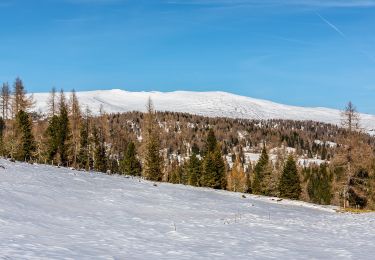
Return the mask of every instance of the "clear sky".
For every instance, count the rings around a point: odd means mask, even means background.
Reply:
[[[16,75],[22,78],[29,92],[49,91],[52,86],[66,90],[86,90],[119,88],[134,91],[153,90],[162,91],[185,90],[218,90],[295,105],[342,108],[347,101],[352,100],[362,112],[375,113],[375,0],[128,0],[0,0],[0,82],[13,82]]]

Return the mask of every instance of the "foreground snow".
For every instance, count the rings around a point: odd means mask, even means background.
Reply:
[[[355,215],[335,213],[333,208],[286,200],[279,202],[270,198],[251,196],[243,199],[242,194],[161,183],[156,186],[149,182],[123,177],[81,172],[47,166],[16,163],[0,160],[5,169],[0,168],[0,258],[33,259],[69,258],[80,259],[251,259],[275,258],[290,259],[372,259],[375,254],[375,218],[374,214]]]
[[[99,111],[99,107],[102,106],[106,112],[112,113],[134,111],[145,111],[145,105],[149,97],[151,97],[157,110],[162,111],[182,112],[211,117],[223,117],[247,119],[277,119],[300,120],[309,120],[340,125],[341,121],[341,114],[339,110],[324,108],[316,108],[289,106],[259,99],[236,95],[224,92],[196,92],[186,91],[164,92],[130,92],[117,89],[112,90],[104,90],[81,92],[76,93],[80,102],[84,107],[88,106],[96,115]],[[370,133],[375,134],[375,115],[361,114],[361,126]],[[48,93],[35,93],[34,97],[37,102],[37,110],[46,113],[48,109]]]

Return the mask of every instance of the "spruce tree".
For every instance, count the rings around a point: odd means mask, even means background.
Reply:
[[[99,132],[96,127],[94,127],[93,132],[93,136],[95,148],[94,153],[94,169],[97,171],[105,173],[107,170],[107,160],[103,132],[100,128]]]
[[[47,139],[48,137],[47,146],[47,157],[49,162],[53,163],[56,161],[56,157],[55,157],[58,151],[58,147],[59,145],[58,140],[59,122],[59,118],[56,114],[49,119],[48,126],[46,131]]]
[[[163,176],[163,170],[162,172],[163,163],[163,159],[160,154],[160,142],[159,133],[160,129],[158,125],[157,125],[155,113],[151,99],[149,99],[147,106],[147,111],[145,123],[145,147],[144,170],[144,175],[146,179],[154,181],[161,181]]]
[[[319,168],[318,169],[315,167],[310,169],[311,173],[308,183],[307,188],[308,194],[310,198],[310,200],[314,203],[329,205],[333,196],[333,195],[331,191],[332,187],[331,186],[332,181],[331,177],[328,173],[326,164],[321,164]]]
[[[213,153],[217,146],[217,140],[214,132],[212,128],[209,130],[206,142],[206,153]]]
[[[60,157],[60,161],[63,166],[66,166],[68,163],[68,141],[70,137],[69,121],[68,114],[68,110],[63,91],[62,90],[60,94],[59,113],[60,111],[59,118],[59,125],[57,134],[58,144],[58,152]]]
[[[55,115],[50,118],[46,132],[48,140],[47,156],[50,162],[56,162],[64,166],[68,166],[69,158],[68,156],[69,152],[69,146],[70,130],[69,125],[68,110],[63,91],[61,89],[59,104],[59,115]]]
[[[16,159],[20,161],[29,161],[33,159],[36,148],[34,137],[32,133],[32,124],[31,120],[29,116],[25,111],[21,110],[17,113],[16,118],[16,136],[17,138],[19,143],[19,147],[17,152],[15,158]]]
[[[254,169],[254,176],[252,190],[254,194],[263,194],[265,193],[264,180],[267,174],[269,174],[268,171],[269,158],[267,152],[266,147],[264,146],[260,157]]]
[[[301,192],[301,188],[300,181],[297,168],[296,163],[292,155],[291,154],[288,158],[283,170],[283,172],[280,179],[279,185],[279,189],[280,197],[284,198],[295,199],[299,199]]]
[[[137,157],[136,149],[135,145],[131,140],[128,145],[124,157],[120,163],[121,173],[124,174],[134,176],[140,176],[141,174],[141,166],[140,162]]]
[[[216,189],[226,189],[226,169],[224,161],[222,155],[220,147],[217,142],[215,135],[211,128],[207,136],[206,147],[206,152],[205,157],[203,163],[203,168],[202,175],[200,179],[202,186],[210,187]]]
[[[192,186],[200,186],[199,181],[201,177],[201,163],[200,161],[194,152],[193,152],[191,156],[187,165],[188,180],[188,184]]]
[[[79,168],[83,169],[88,170],[90,169],[89,158],[89,123],[88,119],[85,119],[80,128],[80,143],[78,157],[77,159]]]

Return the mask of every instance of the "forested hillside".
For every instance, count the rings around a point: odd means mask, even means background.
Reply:
[[[35,106],[32,96],[28,96],[21,80],[17,79],[12,88],[3,83],[1,95],[0,142],[0,155],[15,160],[65,166],[88,171],[94,170],[110,174],[119,174],[139,176],[154,181],[161,181],[279,197],[303,200],[321,204],[332,204],[346,207],[375,208],[374,176],[375,172],[374,156],[375,138],[359,131],[360,118],[350,102],[343,114],[343,124],[339,126],[309,121],[273,120],[250,120],[222,118],[211,118],[182,113],[158,112],[151,99],[144,105],[147,109],[147,113],[135,112],[109,114],[101,108],[99,116],[94,116],[91,110],[80,106],[79,101],[74,91],[67,97],[62,90],[59,94],[53,89],[50,94],[48,114],[41,114],[33,110]]]

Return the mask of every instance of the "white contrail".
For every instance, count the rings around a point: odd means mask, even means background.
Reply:
[[[346,35],[336,26],[330,22],[318,13],[316,11],[316,15],[324,22],[329,26],[343,37],[346,38]]]

